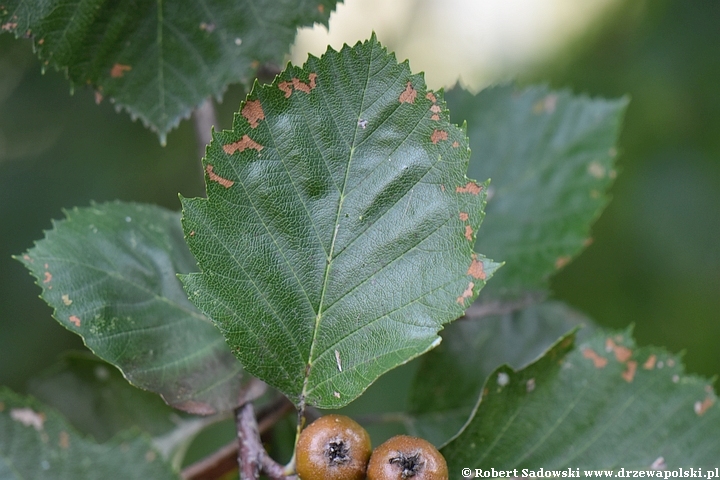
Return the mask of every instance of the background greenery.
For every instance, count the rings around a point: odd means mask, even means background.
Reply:
[[[720,373],[720,360],[716,346],[720,338],[720,158],[720,66],[716,60],[720,37],[715,20],[720,13],[720,4],[709,0],[687,4],[676,1],[627,1],[614,10],[602,24],[556,58],[520,79],[524,83],[548,81],[553,88],[569,87],[576,92],[612,98],[627,94],[632,98],[619,144],[621,173],[612,191],[614,200],[594,228],[594,242],[582,256],[563,270],[553,281],[554,295],[583,310],[602,324],[619,328],[634,323],[638,343],[665,345],[672,351],[687,349],[685,361],[689,371],[712,376]],[[50,319],[50,309],[37,296],[39,291],[22,265],[9,257],[24,251],[51,226],[50,219],[62,217],[61,209],[115,199],[155,203],[178,210],[177,192],[189,197],[203,194],[202,179],[192,125],[186,121],[168,136],[168,147],[160,147],[154,134],[119,114],[106,102],[95,106],[92,91],[81,89],[69,97],[67,82],[60,73],[50,71],[43,76],[28,42],[14,41],[10,35],[0,35],[0,226],[0,383],[25,392],[27,380],[54,361],[60,351],[81,346],[80,339]],[[229,90],[218,113],[219,127],[227,128],[243,94],[238,88]]]

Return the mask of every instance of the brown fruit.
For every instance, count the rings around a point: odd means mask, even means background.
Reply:
[[[433,445],[425,440],[418,438],[402,435],[391,438],[373,451],[367,470],[367,480],[448,480],[448,469],[445,459]]]
[[[303,480],[365,480],[366,469],[371,452],[371,443],[370,438],[366,430],[356,422],[346,416],[333,414],[319,418],[301,432],[296,449],[296,468],[298,476]]]

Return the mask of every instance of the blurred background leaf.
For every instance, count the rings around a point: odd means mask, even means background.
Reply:
[[[472,418],[457,437],[453,438],[442,450],[451,471],[458,471],[463,467],[489,469],[537,468],[562,469],[572,468],[673,470],[679,467],[712,468],[717,466],[717,454],[720,444],[717,432],[720,425],[720,408],[716,405],[717,397],[706,379],[686,374],[679,359],[662,348],[652,347],[637,348],[629,329],[611,333],[599,332],[584,341],[576,340],[574,334],[565,336],[535,362],[523,369],[516,371],[507,366],[500,367],[488,377]]]
[[[431,87],[440,87],[446,81],[434,74],[457,71],[447,61],[467,62],[492,48],[514,61],[482,69],[491,74],[471,83],[476,66],[462,73],[464,82],[477,87],[516,76],[526,83],[549,83],[553,89],[570,88],[574,93],[615,99],[627,94],[631,97],[618,147],[619,174],[611,193],[614,198],[591,232],[595,242],[552,280],[554,294],[606,326],[624,327],[634,321],[637,343],[665,345],[671,351],[688,350],[684,358],[688,371],[713,376],[720,373],[717,345],[720,338],[720,167],[720,65],[716,60],[720,37],[716,20],[720,14],[720,4],[711,0],[696,1],[691,8],[679,0],[615,0],[593,9],[595,17],[578,19],[574,2],[555,1],[537,18],[557,20],[553,27],[531,28],[521,1],[482,2],[488,9],[482,17],[460,0],[434,7],[435,19],[420,21],[424,2],[414,1],[403,7],[398,0],[380,9],[369,4],[361,8],[377,10],[382,19],[363,23],[359,15],[343,21],[340,9],[331,19],[330,30],[341,30],[342,22],[358,24],[351,42],[367,38],[374,27],[381,42],[398,51],[399,60],[409,56],[413,70],[425,70]],[[159,148],[156,136],[119,114],[106,102],[95,107],[92,92],[79,88],[74,97],[67,96],[67,81],[54,70],[43,76],[28,44],[0,34],[0,226],[0,382],[24,391],[28,377],[52,363],[59,352],[69,347],[82,347],[78,339],[50,319],[51,310],[37,297],[39,291],[23,267],[9,257],[28,249],[64,208],[117,199],[154,203],[178,210],[177,191],[188,197],[203,194],[202,174],[191,127],[187,121],[169,135],[167,148]],[[459,36],[482,31],[473,21],[516,24],[508,41],[488,35],[455,42],[452,49],[422,42],[445,37],[449,24]],[[527,54],[522,62],[516,52],[539,37],[518,32],[538,32],[547,37],[560,27],[573,31],[543,55]],[[238,88],[230,88],[218,113],[220,127],[227,129],[244,93]],[[421,42],[411,50],[402,50],[405,39]],[[406,25],[415,25],[418,32],[405,36]],[[295,55],[305,60],[299,40]],[[432,64],[433,55],[446,62]],[[398,378],[388,376],[388,387]]]
[[[501,259],[505,264],[481,293],[478,302],[485,302],[497,299],[513,300],[546,291],[549,277],[566,264],[590,242],[589,229],[609,200],[606,191],[615,177],[614,161],[616,154],[615,146],[627,100],[592,99],[573,95],[566,90],[553,91],[545,87],[518,88],[512,85],[489,87],[474,95],[459,87],[447,92],[446,97],[452,120],[459,124],[467,122],[472,156],[467,176],[480,180],[491,179],[484,228],[478,234],[476,249],[491,258]]]
[[[97,104],[105,97],[158,133],[161,143],[165,143],[167,132],[172,129],[209,95],[220,97],[230,83],[250,84],[258,68],[267,65],[278,67],[294,38],[297,27],[327,21],[336,0],[315,0],[289,1],[265,0],[251,2],[226,0],[158,2],[150,0],[136,0],[131,5],[92,1],[27,1],[9,0],[0,6],[1,31],[31,39],[34,50],[43,64],[65,72],[73,87],[86,84],[95,89]]]
[[[43,373],[28,382],[29,392],[39,400],[59,411],[80,432],[92,435],[97,442],[105,442],[122,430],[137,427],[154,436],[160,435],[170,430],[184,418],[188,417],[165,404],[156,394],[131,386],[116,368],[87,352],[69,352],[61,358],[59,362]]]
[[[104,443],[96,443],[92,437],[81,435],[57,412],[33,398],[21,396],[4,387],[0,387],[0,476],[11,479],[26,478],[59,480],[121,478],[133,479],[144,478],[161,480],[180,479],[178,475],[153,447],[148,436],[137,430],[125,430]]]

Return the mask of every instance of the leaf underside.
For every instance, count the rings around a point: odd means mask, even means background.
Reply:
[[[573,95],[567,91],[555,91],[539,86],[522,89],[512,86],[500,86],[486,89],[475,95],[458,88],[448,92],[446,98],[454,121],[467,121],[472,155],[469,168],[469,176],[492,179],[488,194],[487,217],[483,233],[477,240],[476,248],[492,257],[504,259],[505,265],[480,297],[480,302],[499,298],[505,300],[524,296],[529,291],[546,291],[548,278],[591,242],[590,227],[609,200],[606,192],[615,177],[614,163],[617,153],[615,147],[622,118],[628,102],[626,98],[614,100],[596,99]]]
[[[374,39],[336,52],[330,49],[322,58],[311,57],[302,68],[290,67],[270,85],[256,86],[236,116],[232,131],[216,132],[204,158],[208,199],[183,199],[183,229],[202,272],[181,277],[190,299],[216,323],[246,370],[282,391],[299,406],[305,403],[324,408],[337,408],[352,401],[380,375],[435,346],[442,325],[459,317],[498,265],[473,252],[472,246],[483,215],[486,186],[465,178],[469,151],[464,131],[450,124],[442,95],[428,91],[421,75],[412,75],[406,62],[401,65]]]
[[[24,397],[0,386],[0,477],[4,480],[78,480],[133,479],[178,480],[178,476],[153,448],[148,438],[135,432],[125,431],[106,443],[100,444],[88,437],[81,436],[59,414],[29,397]]]
[[[16,36],[29,36],[40,59],[46,65],[65,70],[73,85],[91,85],[96,91],[98,100],[106,97],[157,132],[164,144],[165,135],[207,97],[221,95],[228,84],[240,81],[249,84],[258,66],[267,63],[280,64],[294,39],[298,27],[311,25],[315,22],[326,24],[337,0],[280,1],[276,0],[210,0],[202,2],[191,0],[170,1],[140,0],[129,2],[34,0],[7,0],[0,8],[2,31],[14,32]]]
[[[574,347],[574,334],[564,337],[540,359],[526,368],[516,372],[507,366],[501,367],[489,376],[473,417],[461,433],[442,449],[452,472],[463,468],[500,469],[526,468],[565,469],[641,469],[716,468],[720,449],[720,410],[713,388],[707,381],[685,373],[679,359],[661,348],[649,347],[638,348],[632,339],[630,330],[618,333],[598,333]]]
[[[178,214],[155,206],[116,202],[67,211],[67,219],[56,222],[44,238],[19,259],[30,271],[43,291],[41,296],[53,308],[56,321],[82,337],[86,345],[98,356],[118,367],[129,381],[139,387],[160,394],[169,405],[192,413],[207,414],[233,409],[240,403],[244,385],[241,367],[212,323],[189,302],[175,274],[196,271],[196,264],[184,241]]]

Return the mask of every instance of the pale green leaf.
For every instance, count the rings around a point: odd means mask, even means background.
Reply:
[[[552,91],[545,87],[532,87],[521,89],[511,86],[487,88],[475,96],[457,87],[445,95],[454,121],[467,121],[472,153],[468,175],[478,178],[491,178],[485,228],[478,238],[476,247],[491,257],[503,259],[505,265],[482,295],[481,299],[519,297],[529,290],[546,290],[547,278],[564,265],[590,242],[590,226],[608,202],[606,192],[616,174],[614,163],[616,155],[615,145],[628,99],[606,100],[575,96],[567,91]]]
[[[259,65],[267,63],[278,65],[282,63],[298,27],[311,25],[316,22],[325,24],[337,0],[242,0],[172,1],[142,0],[127,2],[36,0],[9,0],[0,5],[0,21],[3,31],[13,32],[17,36],[29,36],[42,63],[64,70],[73,85],[90,85],[96,90],[99,100],[105,97],[158,132],[163,144],[166,133],[174,127],[209,95],[220,96],[229,83],[242,82],[249,85]]]
[[[55,222],[52,230],[20,259],[37,279],[43,298],[55,309],[54,316],[63,326],[82,336],[85,343],[95,354],[119,368],[130,382],[137,386],[160,394],[169,405],[194,413],[207,414],[234,408],[240,399],[243,388],[241,367],[212,323],[189,302],[176,276],[196,269],[195,262],[184,241],[178,214],[155,206],[114,202],[66,212],[67,219]]]
[[[558,470],[565,469],[643,469],[711,468],[717,467],[720,447],[720,408],[710,382],[685,373],[678,358],[662,349],[653,347],[637,347],[627,331],[614,334],[598,333],[575,347],[573,334],[563,338],[536,362],[517,372],[504,365],[490,375],[472,418],[461,433],[442,449],[451,472],[461,472],[461,468],[482,469],[518,469],[518,476],[526,476],[521,468]]]
[[[79,434],[55,411],[31,398],[21,396],[5,388],[0,387],[0,477],[4,480],[86,480],[129,479],[176,480],[180,478],[153,448],[148,438],[135,432],[126,431],[106,443],[100,444]]]
[[[473,252],[474,239],[483,216],[485,186],[465,178],[469,151],[464,131],[449,123],[442,95],[428,91],[421,75],[412,75],[407,63],[399,64],[374,38],[337,52],[330,49],[322,58],[311,57],[302,68],[290,67],[270,85],[256,86],[242,106],[231,131],[216,132],[205,159],[208,198],[183,200],[183,228],[203,273],[181,277],[191,300],[217,324],[246,370],[282,391],[297,405],[310,404],[324,408],[340,407],[352,401],[380,375],[436,346],[442,326],[460,316],[498,265]]]

